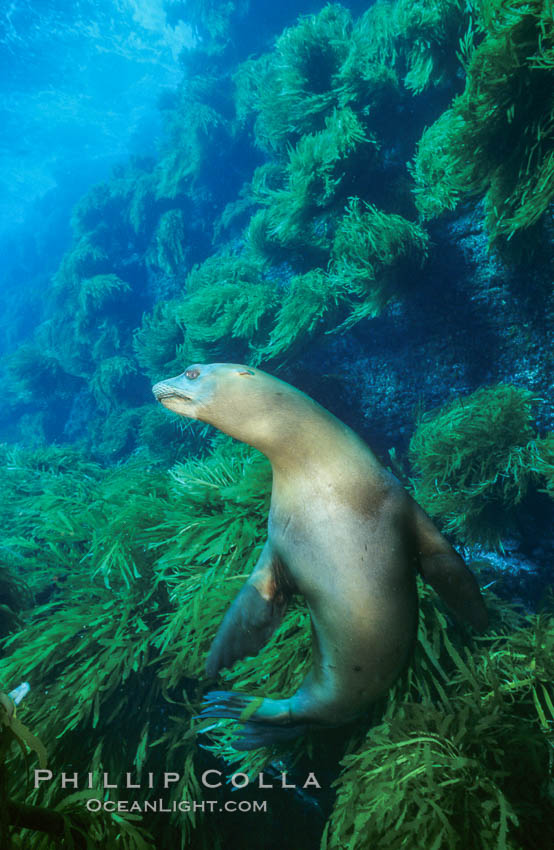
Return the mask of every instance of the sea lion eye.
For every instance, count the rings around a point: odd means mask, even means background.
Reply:
[[[254,371],[250,370],[246,369],[248,370],[243,370],[238,373],[240,375],[253,375],[255,374]]]
[[[198,369],[187,369],[184,374],[188,379],[192,380],[196,379],[199,375],[200,373]]]

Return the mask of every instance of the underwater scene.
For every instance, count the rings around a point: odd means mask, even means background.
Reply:
[[[554,3],[550,0],[281,0],[10,0],[0,13],[2,131],[0,135],[0,463],[0,850],[545,850],[554,846],[554,408]]]

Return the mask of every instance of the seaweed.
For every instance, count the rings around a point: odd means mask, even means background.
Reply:
[[[43,599],[5,643],[0,675],[4,682],[23,676],[33,683],[27,706],[35,729],[50,751],[52,771],[71,763],[77,772],[112,773],[132,761],[138,777],[150,771],[174,770],[182,775],[169,794],[169,800],[203,799],[196,775],[197,735],[202,733],[203,747],[248,773],[258,773],[276,754],[271,749],[238,754],[232,747],[232,731],[224,720],[209,731],[195,721],[206,654],[222,614],[256,562],[265,539],[271,486],[271,465],[258,452],[218,436],[207,457],[176,464],[170,476],[147,465],[142,457],[107,470],[77,450],[59,447],[33,451],[1,450],[7,476],[1,502],[12,532],[0,553],[19,560],[19,574],[29,576],[32,591]],[[344,734],[348,751],[324,845],[361,847],[395,833],[424,835],[428,847],[459,830],[462,837],[475,828],[477,847],[505,840],[510,848],[519,829],[532,835],[547,828],[541,817],[548,807],[540,801],[548,771],[547,740],[552,719],[552,628],[546,615],[526,621],[487,591],[487,600],[496,634],[476,642],[448,622],[433,592],[420,583],[421,611],[418,642],[412,664],[379,709],[381,720],[367,732],[368,717]],[[296,689],[308,668],[309,615],[303,604],[294,602],[272,639],[255,658],[246,658],[221,674],[224,683],[238,690],[282,696]],[[213,821],[191,812],[156,828],[158,840],[174,846],[193,839],[217,847]],[[60,792],[55,782],[47,784],[40,805],[58,806]],[[525,770],[533,778],[524,794],[516,790]],[[287,758],[294,761],[310,743],[300,740]]]
[[[131,292],[131,287],[127,282],[122,280],[115,274],[103,274],[88,278],[84,278],[80,282],[77,298],[78,307],[77,320],[78,327],[82,328],[100,319],[110,315],[110,308],[119,308],[126,295]]]
[[[544,479],[545,493],[554,499],[554,433],[550,432],[542,438],[536,440],[532,449],[532,471],[539,476]]]
[[[390,299],[401,292],[405,285],[402,280],[413,278],[413,271],[424,264],[428,250],[428,236],[421,227],[395,214],[387,214],[370,205],[361,203],[358,198],[351,198],[337,229],[332,248],[330,275],[340,298],[347,302],[350,315],[337,330],[341,330],[352,325],[363,318],[377,316]]]
[[[256,143],[268,151],[286,151],[288,145],[297,143],[303,135],[323,130],[325,119],[338,104],[335,89],[337,76],[349,50],[352,21],[349,11],[337,4],[328,4],[316,15],[305,16],[294,26],[286,29],[277,40],[272,54],[243,64],[236,75],[237,95],[240,116],[245,117],[251,110],[258,113],[255,124]]]
[[[390,113],[391,106],[400,104],[406,95],[418,94],[430,86],[442,86],[454,76],[460,64],[456,53],[459,40],[467,30],[471,19],[471,10],[458,0],[443,0],[434,3],[382,0],[371,7],[354,22],[349,11],[337,4],[328,4],[317,14],[304,17],[294,26],[286,29],[277,40],[273,52],[243,63],[235,75],[237,112],[239,120],[245,122],[251,113],[255,113],[255,141],[263,150],[282,154],[305,135],[320,131],[326,118],[335,110],[350,106],[364,122],[366,131],[388,132],[379,112]]]
[[[185,329],[187,359],[194,362],[223,356],[230,361],[248,359],[250,349],[254,347],[275,307],[276,299],[273,286],[265,282],[248,282],[243,280],[235,282],[222,282],[217,285],[205,286],[193,292],[181,305],[181,314]]]
[[[64,372],[58,359],[53,352],[46,350],[41,350],[31,342],[20,346],[7,360],[7,369],[12,381],[12,388],[25,399],[33,398],[42,400],[51,396],[54,391],[59,388],[63,380]]]
[[[175,469],[174,479],[144,467],[141,459],[110,471],[86,460],[82,454],[61,449],[5,454],[11,465],[3,498],[11,505],[12,535],[2,545],[19,554],[38,594],[48,589],[47,601],[36,607],[23,628],[9,638],[0,666],[3,680],[24,676],[33,684],[28,702],[34,725],[52,753],[52,770],[71,762],[75,770],[99,776],[103,770],[117,776],[120,765],[133,763],[136,772],[177,770],[183,781],[171,791],[171,800],[203,798],[193,763],[195,739],[183,729],[194,710],[181,689],[189,676],[199,673],[215,622],[208,607],[203,628],[199,622],[192,643],[189,634],[203,598],[192,589],[205,586],[204,605],[220,610],[225,603],[217,571],[223,556],[229,555],[228,575],[238,574],[228,587],[230,594],[240,581],[245,548],[256,545],[267,513],[269,465],[263,460],[263,488],[257,464],[245,453],[235,459],[224,444],[208,462],[195,461]],[[169,824],[167,841],[174,846],[194,827],[198,816],[191,811],[174,834]],[[42,800],[50,807],[58,804],[59,788],[50,782]],[[234,504],[238,514],[225,536],[220,534],[232,516],[229,506]],[[258,520],[251,519],[259,505],[266,505]],[[58,577],[56,588],[48,587],[54,572]],[[193,536],[185,532],[198,524]],[[83,795],[71,802],[82,805]],[[204,832],[209,846],[210,830]],[[229,493],[230,503],[221,496]]]
[[[484,39],[477,47],[470,37],[465,43],[466,61],[466,86],[464,91],[423,135],[419,143],[413,165],[416,202],[423,217],[428,219],[455,208],[461,199],[485,195],[486,220],[492,244],[504,245],[520,231],[529,230],[538,223],[550,205],[554,191],[553,117],[554,105],[552,86],[554,32],[550,4],[542,0],[507,2],[501,0],[481,4],[479,23]]]
[[[325,213],[345,200],[354,185],[354,176],[359,170],[357,166],[363,162],[365,168],[370,170],[372,166],[372,145],[352,109],[346,108],[340,111],[336,110],[326,117],[324,128],[320,131],[302,136],[296,146],[288,150],[288,159],[283,177],[283,187],[274,189],[267,188],[258,180],[257,199],[267,207],[264,223],[266,241],[297,251],[312,252],[316,258],[324,259],[330,249],[330,241],[325,224]]]
[[[182,353],[184,342],[184,330],[180,310],[181,303],[179,299],[175,299],[156,304],[152,313],[143,315],[141,326],[135,332],[133,340],[133,347],[139,364],[151,378],[161,378],[165,374],[175,374],[182,371],[184,359]]]
[[[87,234],[80,237],[73,248],[67,252],[63,259],[59,269],[53,277],[54,291],[59,298],[64,298],[68,295],[74,295],[83,278],[89,278],[99,274],[111,273],[109,257],[105,249],[94,241],[91,234]]]
[[[552,617],[535,616],[510,634],[493,636],[476,649],[459,651],[447,640],[451,671],[440,698],[392,703],[381,725],[371,728],[357,750],[343,758],[343,771],[337,783],[338,798],[321,845],[326,850],[338,847],[397,847],[399,841],[412,846],[464,848],[469,840],[473,848],[539,848],[552,841],[552,803],[545,800],[551,771],[549,739],[554,712],[552,684]]]
[[[506,384],[499,384],[453,400],[438,410],[425,414],[420,418],[410,443],[410,458],[417,476],[412,482],[416,498],[430,515],[441,519],[445,529],[467,542],[479,541],[498,546],[503,532],[510,525],[513,509],[521,502],[531,485],[537,482],[537,467],[536,433],[533,427],[533,405],[535,400],[532,391]]]
[[[276,315],[275,322],[266,345],[255,352],[254,362],[269,360],[279,356],[293,356],[296,346],[304,345],[316,335],[333,326],[334,317],[337,312],[339,297],[332,279],[319,268],[302,275],[293,277]]]
[[[182,209],[172,209],[162,214],[159,219],[158,224],[151,241],[148,257],[149,264],[156,267],[169,276],[174,275],[185,262],[187,252],[186,237],[186,224]]]
[[[144,317],[142,327],[135,336],[135,350],[140,363],[154,376],[173,371],[181,371],[186,362],[224,356],[227,360],[248,358],[252,349],[262,337],[278,301],[274,285],[263,279],[263,264],[246,255],[223,255],[211,257],[202,264],[192,269],[185,282],[186,292],[180,299],[157,306],[153,314]]]

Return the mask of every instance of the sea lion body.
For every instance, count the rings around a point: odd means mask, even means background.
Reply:
[[[376,470],[372,458],[357,448],[350,456],[353,465],[344,464],[339,473],[321,457],[317,471],[300,470],[288,483],[285,495],[275,481],[268,528],[268,540],[279,561],[285,565],[295,588],[305,599],[309,607],[313,633],[313,667],[308,679],[291,699],[290,711],[295,722],[340,723],[352,718],[387,690],[405,665],[414,644],[417,625],[417,597],[415,580],[414,541],[407,528],[402,534],[405,493],[385,470]],[[336,437],[333,446],[344,449]]]
[[[389,688],[406,664],[416,640],[418,606],[415,575],[419,569],[458,614],[480,629],[486,624],[486,614],[477,583],[463,561],[392,474],[385,470],[366,444],[351,429],[301,391],[260,370],[236,364],[194,364],[181,375],[156,384],[152,391],[161,403],[184,416],[204,421],[261,450],[272,461],[273,481],[267,541],[253,573],[228,610],[211,647],[206,669],[210,676],[262,647],[282,618],[290,594],[300,592],[308,604],[312,625],[313,666],[298,691],[288,699],[265,699],[250,716],[241,748],[256,747],[274,738],[275,727],[296,729],[307,724],[337,725],[356,717]],[[239,717],[252,702],[249,696],[227,692],[209,694],[203,716]],[[271,727],[269,736],[262,731],[262,724]]]

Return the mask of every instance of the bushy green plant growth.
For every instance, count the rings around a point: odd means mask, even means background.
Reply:
[[[183,370],[185,357],[183,352],[184,340],[184,329],[181,314],[181,300],[176,299],[156,304],[152,313],[143,315],[141,327],[134,334],[133,345],[139,365],[144,369],[151,378],[158,379],[179,373]]]
[[[481,5],[480,30],[486,37],[474,50],[467,46],[466,89],[424,134],[418,146],[413,171],[416,183],[416,201],[423,218],[433,218],[445,210],[453,209],[461,199],[477,195],[485,195],[487,222],[492,240],[511,239],[518,231],[528,229],[538,222],[550,205],[554,194],[554,85],[554,28],[550,3],[543,0],[506,2],[495,0]]]
[[[155,193],[155,178],[153,174],[147,173],[136,177],[133,183],[133,191],[129,201],[128,214],[129,218],[129,222],[136,236],[146,241],[153,230],[157,209],[154,197]]]
[[[204,161],[206,142],[206,135],[217,128],[220,122],[219,116],[213,109],[196,103],[193,109],[188,110],[181,118],[182,122],[187,121],[189,132],[183,133],[181,123],[176,118],[171,141],[166,154],[161,161],[156,172],[157,179],[156,200],[165,199],[173,201],[187,194],[187,190]]]
[[[132,377],[136,372],[136,366],[128,357],[116,355],[100,362],[90,381],[90,388],[101,410],[110,410],[125,394],[125,390]]]
[[[371,729],[360,747],[343,760],[344,771],[338,781],[338,797],[322,845],[325,850],[347,846],[355,850],[374,845],[392,849],[402,844],[415,847],[465,847],[484,848],[539,848],[552,841],[552,801],[547,799],[551,770],[551,725],[554,720],[553,661],[554,620],[542,614],[510,634],[486,640],[478,649],[459,651],[447,641],[451,670],[438,699],[391,704],[381,724]]]
[[[108,471],[74,450],[55,448],[32,452],[2,450],[6,481],[0,499],[11,530],[0,551],[19,560],[19,575],[28,576],[31,590],[45,600],[5,644],[0,676],[6,683],[28,679],[32,686],[24,714],[48,749],[54,772],[70,763],[77,772],[119,772],[121,764],[132,763],[138,777],[149,771],[174,770],[182,775],[168,799],[202,799],[195,768],[196,739],[191,722],[201,696],[193,683],[202,677],[206,653],[222,615],[255,564],[264,542],[271,486],[271,470],[263,455],[219,437],[207,458],[175,465],[171,477],[148,468],[141,457]],[[363,847],[396,829],[407,836],[421,834],[432,843],[459,830],[462,837],[475,829],[490,842],[505,840],[510,848],[518,817],[522,830],[538,831],[542,789],[547,775],[547,728],[553,718],[551,630],[546,618],[526,623],[488,594],[492,624],[508,635],[482,641],[477,649],[442,613],[432,592],[421,584],[419,643],[410,669],[384,701],[381,723],[358,743],[367,726],[363,720],[354,730],[335,808],[325,839],[328,847]],[[302,604],[294,602],[277,632],[256,658],[246,658],[220,676],[228,686],[255,694],[288,695],[298,686],[309,666],[309,615]],[[256,772],[273,756],[269,750],[238,754],[232,750],[230,725],[223,721],[210,734],[212,751],[243,771]],[[172,847],[194,832],[217,847],[213,819],[202,822],[190,813],[183,821],[154,827]],[[60,789],[54,783],[27,802],[59,805]],[[517,771],[533,768],[529,792],[517,792]],[[298,742],[293,752],[302,753],[307,742]],[[385,794],[390,805],[378,807]]]
[[[274,52],[244,63],[236,74],[237,108],[239,120],[245,120],[252,111],[256,115],[255,132],[258,145],[268,151],[285,152],[288,145],[295,145],[302,136],[322,130],[326,117],[335,110],[350,106],[366,123],[366,129],[386,130],[378,112],[385,110],[386,114],[408,94],[417,94],[432,85],[440,85],[454,77],[459,66],[457,54],[459,40],[467,30],[472,8],[456,0],[441,0],[435,3],[382,0],[369,8],[357,21],[353,21],[349,11],[337,4],[328,4],[320,13],[300,19],[298,24],[285,30],[276,42]]]
[[[250,351],[266,325],[276,303],[273,286],[266,283],[252,283],[248,284],[244,283],[222,283],[216,286],[199,289],[183,302],[182,315],[186,330],[186,349],[189,361],[201,361],[206,359],[223,358],[233,361],[248,359]]]
[[[251,352],[264,337],[279,300],[275,286],[264,278],[264,264],[245,255],[223,255],[212,257],[192,270],[186,280],[186,293],[182,298],[156,308],[153,315],[144,317],[142,327],[135,337],[135,348],[140,363],[154,377],[162,378],[181,371],[190,362],[218,358],[228,360],[252,359]]]
[[[75,295],[79,288],[82,279],[93,277],[100,274],[110,274],[110,263],[108,255],[104,248],[95,243],[88,234],[79,238],[75,245],[64,257],[59,269],[53,279],[55,292],[60,298],[64,298],[68,295]]]
[[[180,209],[166,211],[160,218],[150,246],[149,263],[158,268],[167,275],[174,275],[183,263],[187,254],[186,233],[186,225],[183,213]]]
[[[345,213],[338,226],[333,243],[330,275],[339,298],[348,303],[349,315],[343,327],[349,326],[363,318],[376,316],[393,296],[406,289],[406,280],[411,278],[415,269],[421,268],[426,258],[428,249],[428,237],[423,229],[398,215],[385,213],[354,198],[350,200]]]
[[[445,529],[467,542],[486,542],[498,546],[503,531],[509,523],[512,511],[522,500],[531,484],[538,481],[538,457],[533,419],[533,392],[505,383],[454,400],[438,410],[422,415],[410,443],[410,456],[416,475],[413,485],[416,498],[429,514],[440,519]]]
[[[111,391],[111,395],[106,394],[97,383],[92,389],[98,393],[98,401],[103,413],[87,426],[87,431],[94,448],[95,457],[107,463],[112,463],[129,456],[136,447],[141,424],[141,408],[121,406],[121,396],[126,386],[126,377],[118,382],[117,373],[107,376],[107,381],[113,381],[113,385],[106,388]]]
[[[42,742],[19,718],[16,712],[10,712],[7,702],[0,702],[0,786],[3,790],[0,805],[0,839],[2,850],[32,847],[36,850],[50,850],[61,846],[83,850],[115,850],[120,847],[129,850],[148,850],[154,846],[152,836],[135,823],[136,816],[123,813],[112,814],[107,812],[91,813],[86,808],[86,804],[93,795],[94,791],[81,791],[69,795],[55,806],[29,806],[10,799],[11,793],[10,771],[6,761],[15,745],[22,750],[28,770],[27,749],[36,757],[40,769],[46,768],[48,755]]]
[[[37,398],[42,400],[52,395],[58,387],[65,373],[57,358],[51,351],[43,350],[32,344],[24,344],[19,347],[10,357],[7,363],[8,371],[12,386],[24,399]]]
[[[333,326],[339,303],[339,295],[335,288],[334,282],[326,273],[318,268],[303,275],[293,277],[276,315],[275,322],[266,346],[256,351],[253,361],[257,362],[293,354],[297,346],[304,345],[317,334]]]
[[[282,247],[287,246],[293,250],[319,250],[324,257],[330,246],[330,240],[326,231],[324,214],[346,198],[354,187],[354,176],[362,165],[368,172],[372,167],[372,150],[375,146],[366,136],[362,126],[352,110],[348,108],[339,111],[335,110],[325,119],[325,128],[318,132],[304,135],[294,148],[290,149],[284,179],[284,187],[277,189],[258,189],[258,199],[269,209],[264,222],[267,239]]]
[[[438,86],[451,83],[459,67],[457,52],[459,39],[464,35],[471,21],[472,3],[465,4],[457,0],[441,0],[431,3],[420,0],[396,0],[379,0],[362,15],[354,28],[352,52],[347,66],[343,72],[344,78],[353,89],[362,82],[370,82],[377,77],[375,72],[393,74],[407,90],[416,94],[431,86]]]
[[[243,64],[237,76],[239,116],[244,116],[252,109],[256,111],[256,137],[258,144],[268,150],[285,151],[288,144],[294,144],[305,134],[317,132],[323,129],[326,118],[338,104],[336,91],[337,77],[349,51],[352,22],[350,12],[337,4],[328,4],[318,14],[304,17],[293,27],[287,28],[277,40],[273,54]]]
[[[536,440],[533,449],[533,471],[537,474],[544,480],[545,492],[552,498],[554,498],[554,433],[550,432],[544,438]]]
[[[76,419],[66,387],[85,393],[96,410],[87,411],[87,436],[107,458],[133,451],[136,418],[130,410],[146,400],[132,377],[141,367],[154,379],[178,372],[192,359],[281,360],[323,332],[343,330],[360,319],[376,315],[391,297],[401,293],[404,273],[423,260],[427,251],[425,233],[409,221],[414,212],[404,163],[413,150],[413,139],[390,137],[396,111],[407,107],[410,97],[441,79],[455,60],[457,39],[467,27],[468,12],[453,0],[427,6],[400,1],[377,3],[356,21],[348,10],[334,3],[286,28],[269,54],[243,64],[236,77],[236,117],[227,81],[213,56],[201,75],[192,70],[184,84],[160,103],[166,128],[159,161],[133,159],[115,170],[111,179],[89,191],[76,207],[72,219],[76,240],[56,273],[48,319],[37,331],[32,345],[45,353],[55,400],[62,401],[69,420]],[[255,139],[268,157],[245,182],[238,203],[230,203],[222,215],[209,183],[220,161],[246,139],[245,124],[255,118]],[[208,253],[211,231],[219,235],[235,213],[244,218],[252,211],[242,242],[217,247],[217,253],[187,276],[189,265]],[[33,387],[21,353],[21,397]],[[192,13],[211,20],[216,10],[200,4]],[[303,321],[294,329],[292,314],[297,309]],[[139,326],[138,313],[155,305]],[[347,201],[353,194],[361,198],[359,206]],[[101,425],[107,411],[111,422]],[[406,219],[392,213],[400,208]],[[122,428],[116,441],[114,427]]]
[[[29,607],[31,602],[31,594],[22,577],[18,577],[14,569],[16,559],[9,559],[12,563],[11,567],[4,563],[0,562],[0,639],[21,628],[23,623],[21,615],[24,609]]]
[[[3,452],[8,465],[4,492],[11,535],[2,542],[7,551],[17,554],[32,581],[32,589],[44,596],[55,574],[56,582],[47,602],[36,608],[25,626],[6,643],[0,665],[2,681],[29,680],[33,689],[26,703],[33,714],[34,727],[50,751],[52,769],[71,763],[78,770],[119,774],[121,764],[133,764],[136,773],[174,769],[184,777],[171,799],[202,799],[193,764],[195,740],[187,731],[192,708],[183,689],[191,676],[201,675],[203,660],[219,616],[259,554],[269,495],[268,462],[246,449],[236,455],[223,443],[210,460],[176,467],[174,479],[146,468],[142,459],[108,472],[72,450],[50,449],[39,452]],[[53,783],[39,802],[54,805],[60,789]],[[167,842],[180,847],[180,829],[169,827]],[[193,814],[182,826],[184,835],[193,828],[197,816]]]
[[[133,410],[137,416],[137,426],[141,455],[152,462],[157,464],[163,469],[169,469],[176,461],[183,461],[186,457],[201,454],[204,447],[198,426],[171,413],[159,405],[147,404]]]
[[[131,291],[130,285],[114,274],[103,274],[81,280],[78,293],[79,317],[82,322],[98,320],[99,316],[104,316],[108,314],[110,305],[119,304],[125,294]]]

